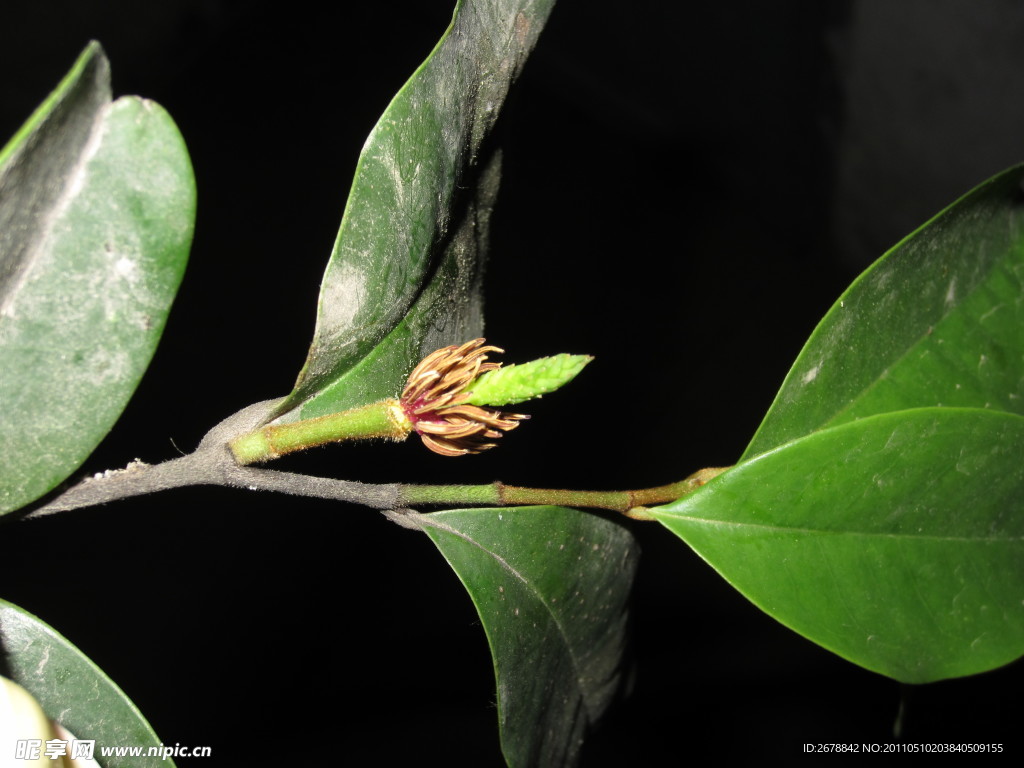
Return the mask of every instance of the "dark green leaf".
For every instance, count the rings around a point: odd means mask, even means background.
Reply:
[[[759,607],[794,630],[855,663],[906,682],[924,682],[985,671],[1024,655],[1024,423],[1022,416],[979,409],[927,408],[879,415],[813,433],[729,470],[696,492],[653,513]]]
[[[309,418],[399,393],[404,378],[419,359],[438,347],[466,341],[482,332],[479,289],[487,220],[497,186],[497,163],[493,147],[484,143],[502,106],[510,84],[518,74],[555,0],[464,0],[458,4],[452,24],[430,56],[395,97],[369,137],[360,158],[336,243],[322,283],[316,332],[305,365],[292,392],[276,411],[286,419]]]
[[[97,760],[106,768],[145,766],[173,766],[172,760],[159,757],[99,757],[100,747],[160,747],[162,743],[138,710],[116,684],[64,637],[32,615],[6,601],[0,600],[0,673],[16,681],[36,698],[48,717],[59,722],[80,740],[95,740]]]
[[[627,602],[639,552],[633,537],[623,526],[595,515],[558,507],[528,507],[504,509],[452,510],[417,517],[465,585],[479,612],[494,658],[503,751],[511,766],[561,766],[574,764],[586,727],[600,717],[618,686],[625,635]]]
[[[481,293],[483,249],[487,241],[487,222],[499,182],[498,164],[496,159],[491,169],[479,179],[476,192],[435,274],[399,325],[350,369],[341,374],[318,394],[281,418],[283,422],[326,415],[398,395],[411,369],[425,356],[436,349],[477,337],[482,333],[483,325]]]
[[[80,465],[117,420],[152,357],[184,269],[192,235],[195,199],[192,171],[182,139],[170,118],[158,105],[133,97],[110,102],[109,66],[98,44],[90,45],[55,92],[0,154],[0,367],[3,371],[0,418],[0,513],[16,509],[52,489]]]
[[[927,406],[980,407],[1024,414],[1024,194],[1021,189],[1024,167],[1013,168],[987,181],[909,236],[857,279],[823,319],[794,364],[771,409],[743,456],[743,461],[805,434],[877,413]]]

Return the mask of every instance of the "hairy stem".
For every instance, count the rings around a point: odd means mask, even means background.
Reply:
[[[553,505],[617,511],[635,519],[652,519],[646,512],[645,506],[670,502],[691,492],[724,470],[720,468],[703,469],[680,482],[654,488],[626,491],[579,491],[563,489],[541,489],[506,485],[500,482],[484,485],[426,485],[370,484],[237,465],[228,451],[222,451],[220,457],[207,449],[157,465],[134,462],[124,469],[106,472],[86,479],[29,512],[25,518],[36,518],[179,487],[202,485],[215,485],[354,503],[380,510],[423,505],[487,506]]]
[[[329,443],[350,440],[380,438],[403,441],[411,431],[412,426],[404,414],[397,400],[388,399],[357,408],[316,418],[278,425],[268,425],[234,438],[228,444],[238,464],[245,465],[271,460],[286,454]]]
[[[489,506],[548,505],[611,510],[638,519],[652,519],[644,507],[669,502],[688,494],[725,470],[721,468],[705,468],[678,482],[654,488],[625,491],[583,491],[529,488],[502,484],[441,486],[431,485],[369,484],[244,466],[237,458],[236,445],[259,447],[269,428],[260,426],[275,405],[270,401],[253,405],[215,426],[192,454],[155,465],[134,462],[124,469],[100,473],[37,503],[24,517],[35,518],[174,488],[199,485],[217,485],[354,503],[380,510],[395,510],[416,505]],[[376,413],[349,411],[345,420],[354,435],[383,437],[392,436],[376,430],[389,419],[385,411],[390,401],[374,404]],[[320,419],[285,426],[303,425],[302,443],[322,429],[335,433],[336,424],[324,427]],[[272,432],[275,448],[290,444],[288,433]]]
[[[229,417],[209,431],[194,453],[152,466],[136,461],[123,470],[109,471],[92,476],[63,491],[37,502],[25,517],[34,518],[180,487],[200,485],[215,485],[276,492],[355,503],[378,509],[398,507],[398,486],[394,484],[375,485],[241,466],[227,446],[237,438],[259,432],[258,427],[271,416],[278,401],[265,401],[248,407]]]
[[[267,491],[353,503],[377,509],[390,509],[400,505],[398,484],[368,484],[236,465],[228,452],[223,451],[224,461],[210,461],[211,455],[203,451],[156,465],[134,462],[125,469],[105,472],[85,479],[29,512],[25,518],[35,518],[181,487],[204,485],[226,486],[255,491]]]

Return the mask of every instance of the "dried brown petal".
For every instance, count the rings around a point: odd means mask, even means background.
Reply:
[[[451,456],[475,453],[494,447],[494,443],[484,442],[516,427],[526,416],[465,404],[467,386],[483,373],[499,369],[500,363],[486,361],[488,352],[504,352],[500,348],[486,345],[484,339],[478,338],[458,346],[454,345],[437,350],[426,356],[410,374],[400,400],[403,410],[424,443],[429,449],[442,455]]]

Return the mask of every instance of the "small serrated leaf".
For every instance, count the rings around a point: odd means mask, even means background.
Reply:
[[[510,405],[541,397],[560,388],[571,381],[594,358],[584,355],[573,355],[564,353],[521,364],[513,364],[482,374],[467,389],[469,404],[499,406]]]

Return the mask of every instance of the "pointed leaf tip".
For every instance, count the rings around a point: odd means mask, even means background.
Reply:
[[[476,405],[506,406],[530,400],[555,391],[574,379],[594,357],[584,355],[573,355],[564,353],[521,364],[514,364],[480,375],[470,387],[468,404]]]

